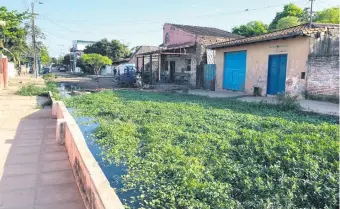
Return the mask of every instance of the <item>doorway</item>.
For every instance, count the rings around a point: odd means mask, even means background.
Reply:
[[[175,61],[170,61],[170,81],[173,82],[175,81]]]
[[[267,94],[273,95],[281,92],[285,92],[286,73],[287,61],[287,54],[282,54],[280,55],[270,55],[269,57],[268,70],[268,79],[267,90]]]
[[[246,51],[238,51],[234,52],[228,52],[225,54],[224,63],[224,72],[223,85],[223,89],[237,91],[244,91],[245,87],[246,71],[246,55],[247,55]]]

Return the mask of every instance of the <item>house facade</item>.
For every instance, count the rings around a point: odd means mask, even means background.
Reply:
[[[167,83],[188,84],[192,87],[200,88],[202,84],[203,74],[203,66],[207,63],[206,58],[206,47],[211,44],[220,42],[233,40],[241,37],[226,31],[215,28],[195,26],[173,24],[165,23],[163,29],[163,43],[160,49],[151,52],[139,54],[138,65],[142,62],[144,77],[148,77],[145,80],[155,81],[163,83]],[[144,64],[148,62],[148,67]]]
[[[312,24],[311,29],[308,24],[305,24],[257,36],[214,44],[208,47],[215,51],[216,73],[216,90],[222,90],[243,91],[249,94],[262,95],[260,96],[272,95],[282,92],[288,92],[293,95],[303,96],[307,94],[332,95],[339,95],[339,25],[327,24]]]

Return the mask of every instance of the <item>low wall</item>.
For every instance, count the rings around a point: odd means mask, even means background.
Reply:
[[[57,120],[57,130],[56,135],[57,143],[65,145],[76,181],[83,200],[87,209],[123,209],[124,207],[113,189],[110,185],[106,177],[88,148],[84,138],[76,122],[66,108],[63,102],[53,100],[52,114]]]
[[[0,52],[0,90],[6,88],[7,88],[8,84],[8,78],[9,80],[8,73],[8,61],[7,57],[3,55]]]

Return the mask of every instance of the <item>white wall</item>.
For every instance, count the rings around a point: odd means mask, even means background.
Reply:
[[[9,78],[11,78],[15,77],[16,73],[15,64],[13,62],[9,62],[8,65],[8,74]]]

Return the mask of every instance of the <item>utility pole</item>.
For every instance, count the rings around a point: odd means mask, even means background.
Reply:
[[[310,0],[311,4],[310,9],[310,13],[309,28],[313,27],[312,26],[312,22],[313,12],[313,2],[316,0]]]
[[[37,78],[38,76],[37,67],[37,63],[36,48],[36,44],[35,27],[35,21],[34,6],[34,2],[32,2],[31,5],[32,15],[31,13],[32,17],[32,33],[33,49],[33,56],[34,62],[33,66],[34,66],[35,77]]]
[[[37,62],[36,47],[36,43],[35,26],[35,17],[36,13],[35,15],[34,10],[35,3],[44,4],[41,2],[36,0],[31,3],[31,7],[32,13],[31,12],[32,18],[32,36],[33,48],[34,62],[34,66],[33,64],[34,68],[35,75],[36,79],[38,77]]]

